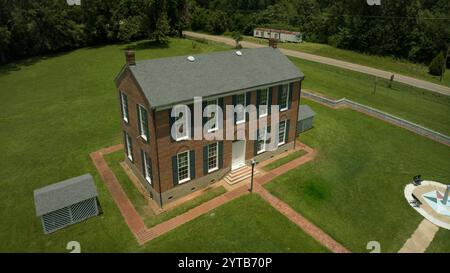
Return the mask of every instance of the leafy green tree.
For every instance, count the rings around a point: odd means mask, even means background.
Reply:
[[[156,27],[154,32],[153,33],[153,37],[156,41],[156,42],[164,44],[164,43],[168,43],[169,39],[168,34],[169,36],[170,30],[169,22],[167,18],[167,13],[163,12],[158,19],[156,23]]]
[[[234,46],[237,48],[241,48],[240,41],[244,40],[242,35],[239,31],[236,31],[232,33],[232,37],[235,41],[236,45]]]
[[[0,27],[0,63],[2,63],[6,62],[6,53],[9,47],[11,36],[11,32],[5,27]]]
[[[443,74],[445,70],[445,57],[443,52],[440,52],[432,61],[429,66],[429,73],[432,75],[439,76],[443,75]]]
[[[142,16],[133,16],[126,19],[121,20],[119,23],[119,28],[117,36],[118,40],[126,42],[129,42],[136,39],[140,37],[142,30],[141,32],[143,21],[143,20]]]
[[[169,19],[170,28],[177,33],[178,37],[182,37],[182,30],[188,27],[191,21],[191,15],[189,9],[188,0],[168,0],[167,15]]]

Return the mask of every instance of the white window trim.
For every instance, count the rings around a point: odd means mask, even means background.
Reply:
[[[139,131],[140,137],[142,137],[146,142],[148,139],[147,135],[144,134],[145,131],[144,128],[142,113],[142,109],[146,111],[147,112],[146,108],[143,106],[139,104],[138,103],[139,113]]]
[[[266,99],[267,97],[266,101],[266,105],[265,103],[266,109],[266,110],[264,114],[259,113],[259,118],[266,117],[268,116],[268,111],[269,95],[269,88],[265,88],[267,89],[263,89],[260,91],[265,90],[266,92],[266,96],[267,94]],[[260,104],[259,103],[258,108],[262,105]]]
[[[288,84],[284,84],[288,86],[287,87],[286,91],[287,89],[286,93],[287,91],[286,98],[286,106],[285,108],[281,108],[280,110],[281,111],[279,112],[288,110],[289,104],[288,106],[289,100],[290,86],[289,82]]]
[[[125,101],[124,96],[126,96],[123,91],[120,91],[121,102],[122,112],[122,118],[127,124],[129,121],[127,116],[127,112],[125,106]]]
[[[236,124],[241,124],[246,122],[246,117],[245,108],[247,103],[246,98],[246,96],[247,98],[246,93],[240,93],[242,94],[238,94],[235,96],[244,95],[244,105],[243,103],[244,110],[243,119],[241,120],[236,120]]]
[[[283,141],[278,143],[278,146],[284,145],[286,142],[286,132],[287,120],[283,120],[285,121],[281,121],[280,124],[282,123],[286,124],[284,126],[283,138]],[[279,136],[278,137],[279,139]]]
[[[129,135],[126,131],[125,135],[126,133],[126,140],[127,150],[126,148],[127,153],[127,157],[132,161],[133,161],[132,150],[131,152],[130,137]]]
[[[212,100],[208,100],[207,102],[207,106],[209,106],[209,102],[215,101],[216,109],[215,114],[215,118],[216,122],[215,123],[215,127],[213,128],[208,128],[208,133],[214,132],[218,130],[219,128],[219,124],[218,109],[219,105],[218,104],[218,99],[214,99]],[[211,119],[211,117],[209,117],[208,121],[212,120]]]
[[[151,184],[152,184],[152,183],[149,171],[148,170],[150,166],[149,165],[148,156],[146,152],[144,151],[143,150],[144,164],[144,175],[146,180]]]
[[[219,163],[218,159],[219,153],[219,149],[218,142],[214,143],[210,144],[208,144],[208,173],[210,173],[219,169]],[[214,144],[216,147],[216,167],[215,167],[211,169],[209,169],[209,145],[213,145]]]
[[[267,133],[268,129],[267,131],[267,127],[265,127],[264,130],[265,130],[264,133],[264,138],[263,136],[264,141],[262,147],[262,149],[258,150],[257,153],[258,154],[264,153],[266,151],[266,147]],[[258,134],[258,140],[257,140],[259,144],[259,141],[261,141],[261,139],[259,139],[259,131]]]
[[[187,182],[191,180],[190,167],[190,153],[189,151],[185,151],[177,154],[177,164],[178,174],[177,172],[178,178],[178,184],[181,184]],[[182,180],[179,180],[179,155],[186,153],[187,153],[187,167],[188,177]]]

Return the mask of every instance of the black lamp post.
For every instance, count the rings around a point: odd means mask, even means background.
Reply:
[[[252,167],[251,180],[251,184],[250,191],[251,193],[253,192],[253,188],[254,172],[254,168],[257,162],[256,162],[253,158],[251,162]]]

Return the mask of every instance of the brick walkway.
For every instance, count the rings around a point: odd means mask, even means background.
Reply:
[[[264,199],[273,207],[308,234],[331,251],[337,253],[348,253],[351,252],[337,242],[327,234],[293,209],[290,206],[271,194],[261,186],[270,181],[274,178],[287,172],[301,165],[314,159],[316,155],[316,151],[313,149],[301,143],[297,144],[308,153],[307,154],[289,162],[275,169],[270,171],[264,176],[255,179],[255,186],[254,191],[260,195]]]
[[[184,213],[155,226],[151,228],[147,228],[139,215],[123,190],[113,172],[111,171],[103,157],[103,155],[124,149],[122,144],[97,151],[90,154],[92,160],[111,194],[127,224],[139,243],[141,245],[176,228],[228,202],[248,193],[248,185],[243,185],[208,201]],[[309,221],[286,204],[272,195],[266,190],[262,186],[276,177],[313,159],[316,155],[316,151],[301,143],[297,144],[308,152],[307,154],[281,166],[261,176],[255,178],[254,183],[254,192],[258,194],[268,202],[272,206],[307,233],[331,251],[339,253],[350,252]]]

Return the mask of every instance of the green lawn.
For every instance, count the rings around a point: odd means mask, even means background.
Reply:
[[[191,40],[172,39],[167,47],[160,47],[148,42],[141,42],[130,45],[113,45],[81,49],[45,58],[38,58],[0,67],[0,144],[0,153],[3,157],[0,170],[0,216],[4,224],[0,226],[0,252],[66,252],[66,244],[70,241],[80,241],[82,252],[125,252],[169,250],[226,251],[316,251],[322,249],[281,215],[275,213],[271,207],[256,197],[244,197],[217,209],[215,216],[223,214],[222,218],[206,215],[177,229],[149,244],[139,247],[95,169],[89,157],[89,153],[121,142],[117,93],[113,80],[124,63],[123,50],[129,46],[135,48],[137,60],[178,55],[183,55],[229,49],[226,45],[196,42],[194,48]],[[365,162],[385,167],[382,173],[386,179],[403,183],[416,173],[432,178],[449,178],[448,171],[442,169],[442,165],[448,166],[449,155],[445,147],[418,136],[403,132],[398,134],[404,139],[385,144],[382,137],[401,130],[347,110],[333,112],[313,105],[318,114],[314,130],[305,133],[305,139],[312,145],[332,154],[324,169],[309,170],[312,180],[322,177],[328,168],[332,171],[324,177],[336,177],[336,169],[339,174],[353,172],[364,163],[358,156],[349,156],[356,152],[370,153],[371,161]],[[99,193],[100,201],[104,214],[50,235],[43,235],[40,221],[35,215],[33,196],[34,189],[88,172],[93,174]],[[347,71],[319,74],[317,65],[305,63],[303,70],[308,73],[305,85],[321,84],[329,78],[339,88],[338,82],[350,80]],[[344,220],[347,216],[331,215],[328,226],[335,228],[342,227],[342,232],[349,236],[355,231],[355,237],[360,237],[361,228],[349,229]],[[342,148],[342,142],[351,143],[356,128],[361,137],[375,142],[373,147],[368,141],[359,141],[355,149]],[[322,222],[325,216],[320,214],[323,204],[308,211],[308,216],[318,215],[318,223]],[[407,221],[394,219],[390,210],[386,218],[394,225],[405,226]],[[211,237],[193,236],[189,234],[213,234],[217,241],[212,244]],[[307,191],[320,195],[320,190],[310,186]],[[412,154],[421,155],[421,160],[409,161]],[[336,156],[334,148],[347,157],[342,160]],[[355,196],[341,193],[333,199]],[[435,104],[428,104],[447,118]],[[285,195],[291,198],[296,196],[294,191]],[[414,222],[411,231],[415,229],[414,213],[410,221]],[[375,156],[372,150],[377,148],[380,155]],[[365,83],[363,79],[356,81],[355,85]],[[311,198],[306,198],[301,202],[311,202]],[[304,166],[323,166],[318,163]],[[396,164],[386,166],[393,159]],[[429,114],[428,119],[435,119],[434,115]],[[414,100],[429,101],[421,97]],[[372,213],[375,208],[370,207],[368,212]],[[355,225],[355,221],[349,221],[349,225]],[[341,128],[344,123],[348,131]],[[328,127],[335,131],[327,132]],[[280,232],[280,227],[287,229]],[[373,129],[375,134],[369,134]]]
[[[246,197],[232,202],[216,210],[217,216],[222,215],[227,218],[206,216],[192,222],[155,241],[140,247],[126,225],[120,213],[90,160],[89,153],[121,142],[121,138],[116,88],[113,81],[124,62],[123,51],[127,45],[111,45],[102,47],[86,48],[52,57],[35,59],[0,67],[0,101],[2,110],[0,114],[0,152],[3,156],[0,169],[1,199],[0,216],[4,224],[0,226],[0,252],[67,252],[66,245],[70,240],[81,242],[81,252],[131,252],[173,250],[223,251],[229,250],[238,251],[323,251],[322,247],[263,201],[254,197]],[[89,172],[93,174],[99,193],[99,198],[103,211],[102,215],[48,235],[43,234],[40,221],[35,215],[33,189]],[[168,47],[159,47],[147,42],[134,43],[137,59],[144,59],[229,49],[225,45],[197,42],[194,50],[190,40],[172,39]],[[174,216],[169,214],[146,220],[146,224],[152,225],[164,218]],[[139,199],[126,184],[125,189],[134,201]],[[201,202],[212,197],[210,193],[192,202]],[[285,228],[288,236],[281,235],[279,227]],[[189,245],[182,245],[183,241],[190,241]],[[178,214],[182,212],[175,210],[171,214]],[[206,233],[210,236],[198,239]],[[188,208],[181,206],[183,211]],[[212,236],[218,240],[213,241]]]
[[[106,161],[115,174],[126,194],[133,204],[135,208],[144,220],[147,227],[151,227],[185,212],[193,208],[226,192],[225,188],[221,186],[219,187],[206,190],[202,195],[188,201],[183,204],[163,213],[156,215],[154,213],[148,205],[147,199],[143,196],[129,178],[120,164],[124,159],[124,154],[122,150],[105,156]]]
[[[337,59],[384,70],[409,76],[447,86],[450,86],[450,71],[447,71],[444,75],[443,81],[440,82],[439,77],[428,74],[428,68],[426,65],[413,63],[406,60],[398,59],[391,57],[371,55],[360,53],[353,51],[336,48],[326,44],[313,43],[309,42],[297,43],[299,44],[291,43],[278,43],[279,47],[331,58]],[[245,36],[243,40],[263,44],[268,44],[267,40],[249,36]]]
[[[257,195],[247,194],[208,213],[154,240],[146,246],[146,251],[165,252],[327,252],[327,250],[268,204]]]
[[[450,230],[445,230],[447,229],[440,228],[434,239],[430,245],[427,250],[427,252],[434,253],[450,253]]]
[[[397,252],[410,236],[423,218],[411,208],[404,198],[403,193],[404,186],[417,174],[421,174],[426,179],[446,182],[450,180],[450,148],[397,127],[349,109],[334,110],[303,99],[317,113],[313,129],[300,135],[300,140],[318,150],[318,154],[316,159],[275,179],[267,185],[268,190],[286,202],[352,251],[367,251],[366,246],[369,241],[379,241],[383,252]]]
[[[439,132],[450,135],[450,97],[399,83],[394,83],[392,88],[388,88],[388,81],[384,80],[378,79],[376,92],[374,94],[374,78],[368,75],[331,66],[317,63],[294,58],[290,58],[292,62],[300,68],[306,76],[302,87],[307,90],[311,90],[335,99],[346,98],[375,108],[395,115]]]
[[[274,169],[289,162],[306,154],[306,151],[302,150],[298,151],[296,151],[290,154],[271,163],[263,167],[264,170],[269,171]]]
[[[101,47],[85,48],[51,57],[34,59],[11,65],[0,67],[0,106],[0,153],[3,157],[0,170],[1,199],[0,216],[4,224],[0,225],[0,251],[52,251],[65,252],[66,243],[73,240],[79,241],[83,251],[136,251],[138,247],[135,238],[130,232],[118,210],[100,179],[89,157],[89,153],[121,142],[121,138],[116,87],[113,81],[123,65],[125,45],[111,45]],[[35,215],[33,196],[34,189],[88,172],[93,174],[98,188],[100,202],[104,211],[103,215],[55,233],[49,236],[43,234],[40,221]],[[176,55],[199,53],[227,49],[225,45],[196,43],[196,49],[192,49],[192,40],[173,39],[167,47],[160,47],[147,42],[134,43],[137,60]]]

